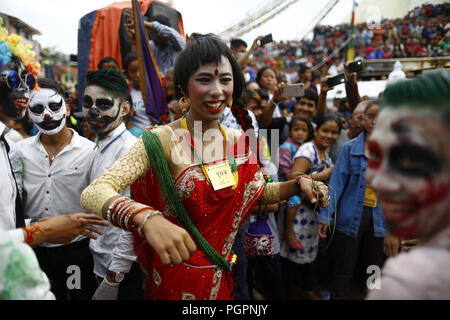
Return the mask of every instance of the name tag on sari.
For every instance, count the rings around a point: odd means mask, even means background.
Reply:
[[[206,169],[211,183],[215,191],[223,189],[234,185],[235,181],[228,161],[225,162],[206,166]]]

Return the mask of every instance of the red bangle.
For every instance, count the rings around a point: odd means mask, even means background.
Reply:
[[[127,230],[125,222],[126,222],[128,217],[133,211],[137,205],[137,203],[135,202],[131,202],[127,204],[123,211],[122,215],[120,217],[119,221],[118,221],[122,229],[123,229]]]

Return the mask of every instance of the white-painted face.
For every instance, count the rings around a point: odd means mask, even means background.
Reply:
[[[448,128],[440,116],[428,108],[418,109],[405,107],[393,109],[388,108],[381,111],[377,120],[376,126],[368,140],[369,158],[366,174],[367,182],[376,190],[379,202],[391,232],[404,239],[429,236],[442,226],[450,223],[450,173],[449,169],[450,147],[448,133]]]
[[[41,132],[47,135],[54,135],[61,131],[66,123],[67,108],[64,98],[53,89],[42,88],[38,91],[34,91],[31,95],[28,108],[29,114],[32,120]]]
[[[89,128],[98,134],[105,134],[116,128],[120,123],[122,118],[120,117],[121,113],[121,99],[118,97],[113,97],[104,89],[96,85],[87,86],[83,100],[83,111],[89,126]]]
[[[190,111],[196,120],[204,119],[211,120],[220,118],[225,107],[232,97],[234,87],[232,66],[226,57],[222,56],[220,61],[216,66],[216,63],[208,63],[199,67],[189,79],[187,87],[188,87],[188,96],[191,101],[191,107]]]

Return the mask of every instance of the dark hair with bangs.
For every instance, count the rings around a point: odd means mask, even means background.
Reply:
[[[307,126],[308,131],[308,135],[304,142],[307,142],[311,140],[314,136],[314,129],[312,125],[311,121],[303,117],[296,115],[294,116],[293,116],[289,124],[289,132],[291,131],[293,127],[296,122],[304,122]]]
[[[269,69],[273,71],[278,82],[278,80],[277,73],[274,68],[268,65],[266,65],[259,69],[258,73],[257,71],[256,81],[258,85],[260,85],[260,81],[264,72]]]
[[[174,69],[174,80],[176,97],[180,98],[183,96],[179,87],[187,94],[187,86],[189,79],[200,66],[210,63],[214,63],[219,64],[222,56],[225,56],[231,64],[233,75],[233,82],[234,88],[232,98],[237,101],[241,97],[243,89],[245,88],[245,80],[240,67],[233,55],[231,51],[223,41],[211,36],[205,36],[189,43],[181,53],[177,57]]]
[[[44,88],[53,90],[59,94],[64,100],[65,98],[65,92],[63,88],[60,83],[54,80],[47,78],[39,77],[41,78],[37,78],[37,82],[40,88]]]
[[[332,113],[328,113],[324,115],[318,118],[318,119],[316,122],[316,130],[320,129],[320,127],[324,124],[329,121],[333,121],[334,122],[338,125],[339,130],[339,134],[341,132],[342,128],[342,123],[336,114]]]

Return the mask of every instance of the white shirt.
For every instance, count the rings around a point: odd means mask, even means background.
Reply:
[[[14,141],[12,142],[16,143],[24,139],[24,137],[17,131],[11,128],[7,134],[8,143],[10,141]]]
[[[20,189],[22,186],[22,180],[18,178],[23,172],[23,159],[19,148],[9,138],[8,128],[0,121],[0,135],[4,133],[10,148],[9,153],[10,162],[8,159],[8,155],[6,152],[6,147],[4,143],[0,141],[0,177],[8,177],[8,179],[2,179],[0,186],[0,228],[7,230],[9,235],[20,242],[24,242],[24,236],[21,229],[16,229],[16,224],[15,203],[18,190],[17,190],[12,171],[13,170],[18,179],[17,183]],[[18,168],[11,168],[10,161],[13,166],[16,162]],[[30,219],[25,219],[25,225],[30,224]],[[21,163],[21,167],[17,164]]]
[[[125,231],[110,224],[108,227],[96,226],[103,231],[103,235],[99,237],[95,240],[91,239],[89,244],[94,260],[94,273],[100,277],[105,277],[108,269],[115,272],[122,272],[127,273],[136,259],[134,248],[132,233]],[[122,122],[117,128],[112,131],[104,138],[98,141],[90,175],[90,183],[103,173],[118,159],[133,146],[138,139],[128,131]],[[122,196],[130,196],[130,192],[129,187],[122,192]]]
[[[132,87],[130,87],[130,94],[135,112],[137,112],[131,118],[131,122],[136,126],[142,129],[144,131],[146,127],[151,125],[151,123],[148,118],[145,107],[145,104],[142,95],[141,91],[136,90]]]
[[[10,230],[15,229],[16,224],[15,209],[15,200],[17,191],[16,188],[5,144],[2,142],[0,142],[0,177],[2,177],[1,181],[0,194],[0,227],[6,230]],[[0,120],[0,136],[6,133],[8,129]]]
[[[86,212],[80,205],[80,197],[82,192],[89,184],[89,179],[94,153],[95,144],[87,139],[80,136],[74,129],[69,129],[73,134],[71,141],[55,158],[50,166],[47,153],[40,141],[41,133],[21,141],[17,144],[22,150],[24,161],[24,188],[27,193],[27,197],[25,209],[25,216],[30,218],[39,217],[52,217],[64,214]],[[50,244],[46,243],[44,246],[52,247],[61,246],[58,244]],[[73,242],[81,240],[87,237],[79,235]]]

